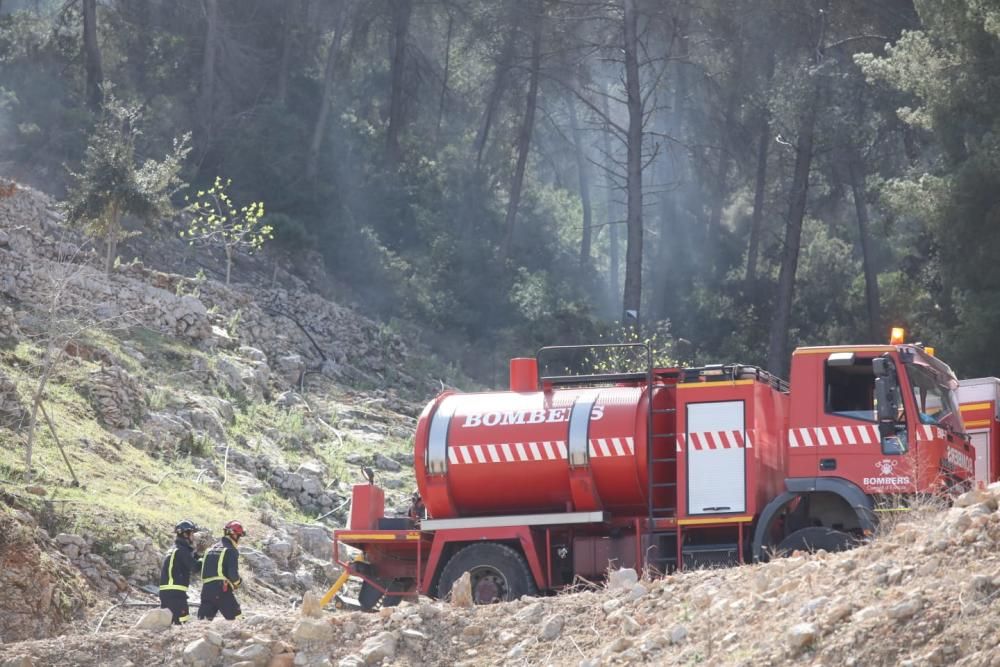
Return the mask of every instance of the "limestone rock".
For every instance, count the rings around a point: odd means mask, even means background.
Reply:
[[[805,648],[814,643],[818,636],[818,630],[815,624],[809,623],[801,623],[793,626],[787,631],[786,637],[790,648],[797,651]]]
[[[629,568],[621,568],[623,569],[614,570],[609,573],[607,585],[610,590],[630,590],[638,581],[638,576],[636,570]]]
[[[920,611],[923,605],[923,598],[917,594],[909,598],[889,607],[886,612],[889,617],[898,621],[903,621],[912,617]]]
[[[305,365],[301,356],[297,354],[279,356],[275,361],[275,370],[278,376],[288,384],[296,386],[300,383],[302,375],[305,369]]]
[[[376,664],[384,660],[390,660],[395,657],[397,645],[398,636],[395,632],[385,631],[365,641],[361,648],[360,653],[366,665]]]
[[[15,429],[21,426],[26,421],[28,414],[19,396],[16,384],[0,370],[0,428],[8,428]]]
[[[113,428],[127,429],[141,423],[146,413],[148,403],[144,391],[139,383],[123,368],[115,366],[108,366],[92,372],[89,377],[87,392],[91,402],[101,422]]]
[[[183,662],[194,667],[207,667],[213,663],[221,654],[220,648],[206,639],[202,638],[188,643],[185,647],[183,653]]]
[[[170,627],[172,622],[172,614],[170,609],[152,609],[145,613],[134,626],[135,629],[144,630],[164,630]]]
[[[557,638],[561,634],[565,621],[565,617],[561,614],[555,614],[544,621],[539,637],[544,641],[551,641]]]
[[[379,453],[374,456],[373,465],[378,469],[390,472],[399,472],[402,468],[401,464],[395,460]]]
[[[29,656],[22,655],[6,659],[0,665],[0,667],[33,667],[34,664],[32,660]]]
[[[32,524],[23,513],[9,513],[0,506],[0,530],[4,543],[0,551],[0,610],[0,644],[53,636],[63,631],[65,626],[81,615],[90,597],[88,584],[80,575],[80,571],[58,552],[58,542],[40,541]]]
[[[296,624],[293,629],[292,634],[293,638],[297,641],[307,642],[312,641],[328,641],[332,639],[333,635],[333,628],[327,621],[315,618],[303,617]]]
[[[301,613],[303,617],[307,617],[318,618],[322,617],[322,608],[320,604],[321,601],[319,597],[311,591],[307,591],[303,597],[301,608]]]
[[[332,552],[333,542],[328,531],[325,527],[317,525],[307,525],[297,524],[295,527],[295,535],[299,545],[304,551],[318,558],[330,559]]]
[[[13,309],[8,306],[0,306],[0,341],[6,340],[9,343],[15,343],[20,339],[21,333]]]
[[[669,632],[669,641],[673,644],[679,644],[686,640],[688,635],[687,629],[682,625],[674,625]]]
[[[474,606],[471,585],[471,576],[469,572],[465,572],[453,584],[450,595],[451,603],[456,606],[461,607],[471,607]]]

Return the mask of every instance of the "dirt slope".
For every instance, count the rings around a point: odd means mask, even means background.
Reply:
[[[1000,485],[990,491],[963,496],[958,507],[943,510],[923,509],[902,513],[896,525],[871,544],[842,554],[800,554],[766,564],[684,573],[638,583],[620,574],[610,587],[468,610],[425,600],[375,614],[325,613],[321,619],[302,619],[296,611],[248,610],[248,617],[238,623],[196,623],[181,629],[118,632],[17,644],[0,648],[0,661],[30,656],[32,665],[80,664],[329,665],[381,664],[558,665],[673,664],[743,665],[796,664],[841,665],[1000,665],[1000,609],[995,601],[1000,587],[1000,518]]]

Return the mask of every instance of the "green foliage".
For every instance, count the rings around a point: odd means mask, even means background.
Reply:
[[[226,258],[226,284],[230,283],[233,254],[239,250],[251,253],[260,249],[267,240],[273,238],[273,228],[264,222],[264,203],[256,200],[237,209],[226,190],[232,183],[231,179],[224,180],[217,176],[212,186],[206,190],[199,190],[187,208],[192,215],[188,228],[179,233],[192,244],[198,242],[223,246]],[[185,202],[191,199],[186,195]]]
[[[882,57],[867,55],[856,58],[871,82],[889,84],[907,96],[898,111],[900,119],[915,127],[930,130],[941,157],[887,182],[883,199],[901,219],[925,220],[928,232],[924,272],[910,271],[929,291],[915,297],[916,308],[909,308],[910,322],[934,335],[940,355],[962,372],[980,375],[1000,369],[1000,352],[987,342],[1000,321],[1000,304],[996,299],[1000,275],[994,255],[1000,239],[1000,92],[996,77],[1000,62],[1000,7],[980,0],[949,0],[943,3],[923,1],[915,3],[922,22],[921,29],[904,34]],[[926,276],[926,268],[937,270]]]
[[[205,195],[195,236],[225,251],[230,275],[234,242],[255,250],[264,236],[220,227],[247,216],[233,202],[267,202],[267,216],[247,205],[259,231],[271,227],[276,260],[322,261],[334,277],[336,297],[362,304],[368,315],[412,322],[413,337],[485,383],[502,374],[506,359],[546,344],[593,341],[620,313],[625,243],[620,233],[618,276],[612,276],[610,231],[624,232],[622,147],[621,28],[617,4],[545,3],[543,81],[513,245],[505,263],[498,260],[518,133],[524,114],[531,27],[516,3],[469,1],[458,14],[448,3],[415,3],[413,24],[430,36],[425,48],[406,53],[402,91],[393,91],[389,3],[347,3],[330,89],[324,95],[325,67],[342,3],[295,3],[272,0],[220,3],[214,67],[206,71],[206,22],[175,2],[100,3],[98,30],[105,79],[116,82],[123,98],[144,100],[143,132],[130,134],[118,156],[154,154],[183,128],[197,127],[197,158],[188,176]],[[683,363],[762,362],[774,303],[800,124],[818,85],[821,91],[803,234],[790,327],[791,343],[859,342],[870,335],[851,172],[859,169],[869,216],[868,263],[883,287],[883,318],[928,331],[946,358],[962,358],[966,368],[1000,373],[1000,359],[966,335],[988,328],[999,281],[990,258],[998,165],[998,30],[1000,11],[991,0],[916,0],[914,14],[860,1],[777,0],[749,5],[729,0],[696,3],[637,3],[643,22],[645,121],[643,322],[669,321]],[[83,161],[88,141],[138,128],[87,111],[79,7],[20,2],[0,19],[0,160],[58,191],[60,164]],[[756,279],[744,281],[761,125],[769,123]],[[91,200],[80,220],[109,243],[109,266],[120,231],[113,208]],[[580,262],[583,218],[576,141],[591,175],[592,243],[589,261]],[[389,99],[400,92],[405,100],[399,162],[384,163]],[[208,198],[221,173],[233,178],[222,190],[230,204]],[[565,96],[577,100],[579,138],[570,127]],[[306,173],[316,130],[319,149],[315,175]],[[602,91],[608,90],[610,118],[601,119]],[[495,108],[485,112],[496,82],[502,83]],[[489,132],[480,155],[475,144],[489,118]],[[501,63],[509,39],[515,62]],[[321,110],[329,111],[325,128],[315,126]]]
[[[658,321],[640,330],[617,323],[597,338],[601,344],[639,346],[643,347],[620,347],[598,348],[588,353],[588,361],[597,373],[645,372],[647,365],[646,348],[650,354],[649,358],[654,368],[668,368],[677,366],[675,347],[676,343],[670,333],[669,321]]]
[[[105,92],[104,114],[89,140],[81,171],[71,173],[74,182],[67,197],[66,208],[68,222],[82,225],[89,235],[103,238],[107,246],[106,269],[111,269],[116,243],[123,237],[122,218],[126,215],[134,215],[149,220],[157,216],[168,216],[174,211],[169,197],[182,185],[179,175],[183,161],[190,150],[188,146],[189,134],[174,142],[172,149],[162,161],[147,159],[140,165],[137,160],[136,142],[140,134],[141,115],[138,105],[124,103],[113,97],[108,88]]]

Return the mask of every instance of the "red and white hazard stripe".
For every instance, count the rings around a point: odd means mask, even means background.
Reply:
[[[740,430],[727,430],[723,431],[712,431],[694,432],[677,435],[677,452],[684,451],[685,443],[690,443],[692,449],[699,451],[734,449],[752,449],[752,444],[749,432],[744,433]]]
[[[836,446],[870,445],[879,444],[881,440],[877,425],[860,425],[794,428],[788,430],[788,438],[789,446],[793,448],[800,448]],[[922,425],[916,430],[917,440],[930,440],[942,437],[942,432],[940,428],[928,425]]]
[[[931,425],[921,425],[917,430],[916,434],[918,440],[932,440],[945,437],[945,431],[939,427]]]
[[[599,438],[599,439],[589,439],[589,453],[591,458],[598,457],[634,455],[634,442],[633,438]]]
[[[555,441],[538,441],[507,443],[467,445],[449,445],[448,450],[449,463],[453,465],[491,463],[511,463],[562,460],[566,460],[568,456],[566,442],[562,440]],[[634,439],[630,437],[589,439],[590,458],[625,456],[634,456]]]

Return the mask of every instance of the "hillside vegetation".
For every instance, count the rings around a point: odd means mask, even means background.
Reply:
[[[34,518],[23,529],[44,531],[39,548],[54,560],[49,571],[76,584],[58,589],[51,602],[0,633],[6,641],[88,628],[74,625],[112,600],[156,583],[162,551],[173,541],[172,526],[185,517],[204,527],[206,541],[229,519],[238,518],[249,528],[248,570],[262,582],[255,593],[271,600],[325,588],[336,576],[327,527],[345,524],[350,485],[361,480],[360,466],[372,466],[388,492],[389,511],[407,509],[413,486],[411,440],[419,403],[436,389],[402,372],[411,353],[398,337],[377,324],[316,294],[301,280],[285,274],[285,283],[242,266],[233,286],[161,272],[138,261],[120,265],[107,276],[83,239],[61,225],[61,211],[42,193],[21,186],[0,201],[0,437],[0,492],[6,505]],[[186,247],[169,239],[145,246],[149,257],[168,257]],[[19,559],[8,552],[0,556],[4,569]],[[22,604],[7,595],[3,604]]]

